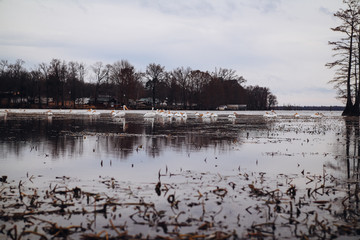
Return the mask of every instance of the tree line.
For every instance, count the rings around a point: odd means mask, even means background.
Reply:
[[[334,77],[330,82],[335,86],[333,87],[337,90],[338,98],[342,99],[347,102],[343,112],[344,116],[360,116],[360,37],[360,5],[359,0],[343,0],[345,8],[337,11],[334,15],[336,18],[340,20],[340,25],[330,29],[343,37],[335,41],[329,41],[329,44],[334,52],[334,56],[335,60],[326,64],[327,67],[335,69],[335,73]]]
[[[257,86],[244,86],[246,80],[237,74],[235,70],[223,68],[216,68],[213,72],[194,70],[189,67],[179,67],[171,71],[166,71],[164,66],[153,63],[149,64],[144,72],[139,71],[126,60],[117,61],[112,64],[105,64],[101,62],[96,62],[90,66],[74,61],[67,62],[59,59],[53,59],[48,63],[42,63],[29,70],[24,67],[25,62],[19,59],[10,64],[7,60],[0,60],[0,107],[26,107],[49,108],[83,107],[90,105],[97,107],[104,107],[104,98],[114,103],[111,107],[118,107],[124,104],[133,108],[148,107],[155,107],[191,109],[215,109],[223,105],[246,105],[248,110],[259,110],[271,108],[278,104],[276,96],[270,92],[269,88]],[[85,98],[90,99],[90,103],[81,102]],[[149,101],[139,104],[140,99],[146,99]]]

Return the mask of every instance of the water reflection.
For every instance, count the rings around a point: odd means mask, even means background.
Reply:
[[[130,115],[125,118],[114,119],[110,117],[87,118],[83,117],[69,118],[53,116],[51,122],[47,117],[29,118],[10,118],[0,123],[0,151],[1,160],[0,176],[6,175],[4,197],[9,193],[8,200],[4,199],[3,211],[15,221],[4,221],[5,230],[3,234],[11,232],[15,224],[29,219],[39,226],[49,225],[49,220],[62,226],[94,226],[89,231],[94,232],[109,231],[110,236],[119,236],[109,226],[109,218],[117,226],[127,224],[126,232],[133,234],[143,233],[152,236],[167,234],[154,226],[176,217],[176,224],[182,223],[180,233],[197,231],[204,227],[204,222],[213,223],[207,230],[220,232],[225,229],[242,234],[240,239],[247,239],[252,237],[263,238],[265,233],[272,238],[339,238],[348,234],[355,239],[358,234],[359,198],[359,119],[336,117],[321,119],[299,119],[284,117],[266,120],[261,116],[241,116],[231,121],[226,117],[220,118],[210,124],[192,117],[185,121],[164,121],[160,119],[146,119],[137,115]],[[31,171],[15,176],[13,166]],[[19,202],[17,194],[13,194],[14,189],[27,200]],[[74,231],[74,238],[84,234],[84,230]],[[178,229],[169,222],[169,234]],[[60,202],[68,205],[65,211],[57,206]],[[139,184],[137,180],[144,175],[149,176]],[[273,169],[277,169],[276,175],[270,175]],[[20,221],[21,211],[26,218]],[[327,170],[334,165],[333,172]],[[40,174],[37,168],[45,170]],[[155,215],[149,219],[148,213]],[[334,172],[341,176],[333,177]]]
[[[345,148],[346,155],[347,177],[350,178],[359,179],[359,164],[360,148],[359,135],[360,137],[359,130],[359,118],[348,117],[343,120],[345,120],[346,128],[346,140]]]
[[[25,149],[31,148],[41,150],[55,159],[69,155],[73,157],[80,157],[84,152],[84,147],[85,141],[89,144],[89,138],[94,142],[93,152],[100,151],[111,153],[123,159],[133,152],[145,148],[147,154],[152,157],[158,156],[164,151],[169,148],[175,151],[182,152],[198,151],[205,148],[213,147],[225,150],[228,145],[235,141],[240,142],[240,138],[244,136],[242,128],[246,125],[246,129],[253,124],[255,131],[265,130],[267,126],[265,122],[257,121],[250,123],[239,120],[235,126],[235,121],[229,122],[225,120],[209,123],[204,120],[198,119],[168,121],[165,119],[152,118],[146,119],[134,115],[126,118],[75,117],[77,118],[46,116],[47,117],[11,118],[2,121],[0,128],[1,133],[0,138],[1,148],[6,152],[14,152],[17,156]]]
[[[360,138],[359,123],[359,117],[348,117],[344,119],[346,127],[345,146],[345,154],[346,170],[348,181],[347,187],[346,191],[348,196],[343,202],[344,210],[340,217],[341,217],[347,222],[352,223],[358,221],[358,217],[360,216],[359,203],[359,182],[360,148],[360,143],[359,136]]]
[[[329,166],[335,166],[333,155],[327,154],[333,147],[340,148],[336,140],[338,131],[339,121],[343,124],[342,118],[336,117],[324,120],[318,119],[297,119],[286,117],[268,120],[261,115],[241,115],[230,121],[227,115],[216,118],[203,119],[192,117],[178,121],[159,118],[144,119],[143,114],[130,113],[123,118],[114,118],[109,115],[93,116],[65,116],[54,115],[50,118],[46,116],[8,116],[6,120],[0,120],[0,160],[7,170],[11,170],[20,174],[27,170],[52,171],[67,175],[71,173],[77,175],[76,169],[87,169],[85,174],[90,176],[102,174],[110,175],[114,173],[123,175],[133,179],[134,172],[129,171],[128,166],[136,166],[136,174],[156,173],[166,166],[173,169],[190,169],[204,171],[233,171],[238,168],[254,171],[265,171],[269,173],[284,173],[299,172],[299,164],[303,169],[317,172],[322,171],[324,162],[328,161]],[[112,169],[106,168],[111,161]],[[325,158],[318,159],[324,153]],[[100,166],[100,162],[106,163]]]

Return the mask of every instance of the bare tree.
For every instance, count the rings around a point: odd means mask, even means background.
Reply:
[[[219,78],[217,79],[227,81],[232,80],[236,80],[240,85],[246,82],[246,81],[242,76],[238,76],[235,70],[232,69],[220,68],[219,69],[215,68],[215,70],[212,74],[212,76],[215,78]]]
[[[41,96],[42,90],[42,84],[43,80],[41,71],[39,67],[30,72],[30,77],[32,81],[32,84],[34,89],[33,96],[34,101],[37,95],[38,101],[38,106],[41,110],[42,106]]]
[[[248,86],[247,88],[248,106],[247,106],[249,110],[264,110],[268,108],[269,106],[271,107],[269,99],[270,98],[270,99],[275,106],[275,100],[277,100],[273,97],[269,96],[272,95],[269,89],[265,87],[261,87],[256,85],[257,86]]]
[[[0,63],[0,73],[3,74],[9,66],[9,64],[7,60],[1,60]]]
[[[105,66],[102,62],[97,62],[91,66],[92,70],[95,76],[95,104],[97,104],[98,97],[100,86],[104,80],[105,81],[108,77],[109,71],[110,70],[109,66]]]
[[[50,106],[49,105],[49,96],[50,98],[49,91],[49,73],[48,75],[49,70],[49,66],[46,65],[46,63],[42,63],[40,64],[39,65],[39,69],[42,74],[42,78],[44,79],[46,87],[46,107]]]
[[[277,98],[274,94],[270,93],[268,95],[268,101],[267,99],[268,105],[268,109],[270,109],[274,107],[278,104]]]
[[[187,107],[187,92],[190,84],[189,82],[190,80],[189,75],[190,77],[191,68],[189,67],[186,68],[182,67],[174,70],[173,69],[172,75],[180,87],[182,91],[182,98],[183,108],[186,109]]]
[[[78,83],[81,72],[80,74],[79,69],[79,64],[75,62],[72,61],[68,63],[68,71],[67,82],[69,86],[70,96],[70,98],[72,102],[73,107],[75,107],[76,102],[76,98],[78,94],[77,81]]]
[[[345,82],[346,86],[346,105],[342,115],[359,115],[359,99],[355,100],[357,106],[354,107],[352,98],[353,98],[352,94],[351,81],[354,77],[353,72],[353,68],[354,60],[353,62],[354,46],[353,44],[355,36],[360,32],[356,32],[358,28],[359,22],[359,12],[360,8],[358,0],[343,0],[347,7],[347,9],[341,9],[334,14],[334,16],[341,20],[341,25],[331,29],[334,31],[342,33],[346,36],[338,41],[330,41],[329,43],[333,48],[336,53],[333,55],[338,58],[336,61],[326,64],[330,69],[336,67],[337,71],[335,77],[331,82],[335,83],[335,87],[340,90],[339,93],[344,92],[341,88]],[[358,94],[355,93],[356,99]]]
[[[189,99],[191,103],[196,103],[199,107],[203,107],[203,102],[202,95],[204,91],[205,86],[210,82],[212,78],[210,74],[208,72],[204,72],[199,70],[194,70],[190,72],[189,77],[189,89],[190,95]]]
[[[151,90],[152,96],[152,106],[155,107],[156,95],[157,87],[160,81],[161,82],[162,81],[165,75],[165,67],[158,64],[152,63],[147,66],[145,74],[145,78],[147,79],[146,86],[147,88]]]
[[[127,60],[122,60],[114,63],[111,68],[111,77],[110,77],[112,81],[117,87],[117,95],[120,100],[122,104],[128,104],[128,99],[131,98],[135,98],[137,95],[137,84],[140,80],[141,74],[136,72],[134,66],[130,64]]]
[[[65,88],[67,72],[67,66],[65,61],[62,62],[60,59],[53,59],[50,63],[48,71],[49,75],[49,81],[53,91],[51,92],[52,96],[55,96],[56,105],[59,106],[60,100],[61,98],[61,106],[64,107],[65,95]]]

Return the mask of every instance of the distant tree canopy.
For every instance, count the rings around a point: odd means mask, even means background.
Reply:
[[[246,80],[232,69],[216,68],[214,72],[193,70],[189,67],[180,67],[170,71],[166,71],[164,66],[153,63],[149,64],[144,72],[137,71],[127,60],[118,61],[112,64],[105,64],[101,62],[97,62],[87,68],[84,64],[72,61],[68,63],[59,59],[53,59],[49,64],[43,63],[28,71],[24,66],[25,62],[21,59],[12,64],[5,60],[0,60],[0,107],[59,108],[92,107],[119,107],[124,104],[134,108],[145,108],[154,107],[192,109],[215,109],[223,105],[247,105],[248,110],[262,110],[277,106],[276,96],[272,94],[268,88],[253,86],[243,87]],[[104,102],[113,103],[105,106]]]
[[[337,41],[329,41],[329,45],[331,45],[334,52],[335,61],[326,64],[327,67],[336,69],[335,77],[330,81],[334,86],[338,93],[338,98],[344,99],[346,102],[346,106],[343,112],[343,116],[350,116],[352,115],[359,116],[360,94],[360,18],[360,5],[359,0],[342,0],[346,7],[347,8],[339,10],[333,15],[341,21],[340,25],[334,28],[331,28],[332,31],[337,32],[343,35],[343,37]]]

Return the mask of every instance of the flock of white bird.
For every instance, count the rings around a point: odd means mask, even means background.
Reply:
[[[151,111],[147,112],[144,114],[144,118],[161,118],[171,120],[185,120],[188,118],[188,114],[187,112],[179,111],[159,110],[160,109],[156,110],[152,109]],[[197,119],[214,120],[216,120],[218,118],[218,114],[213,112],[210,112],[202,113],[197,112],[194,114]]]
[[[176,112],[165,110],[156,110],[152,109],[151,111],[147,112],[144,114],[144,118],[154,118],[158,117],[167,118],[170,120],[175,119],[182,119],[186,120],[188,117],[187,112]]]
[[[275,118],[277,117],[277,113],[273,110],[269,112],[265,112],[264,117],[269,118]],[[320,118],[324,117],[324,114],[322,113],[316,112],[312,114],[309,116],[312,118]],[[300,114],[296,112],[293,116],[295,118],[299,118],[301,115]]]
[[[96,116],[100,116],[101,113],[99,111],[91,109],[85,110],[48,110],[39,110],[27,109],[29,110],[21,109],[13,109],[11,110],[0,110],[0,116],[5,116],[10,113],[27,114],[43,114],[49,116],[53,116],[55,112],[60,115],[79,115]],[[187,112],[178,111],[160,110],[161,109],[156,110],[152,109],[152,110],[147,112],[142,116],[147,119],[150,118],[161,118],[171,120],[185,120],[189,117]],[[218,118],[218,114],[214,112],[208,112],[204,113],[200,112],[195,112],[194,116],[198,119],[211,120],[215,120]],[[110,113],[111,117],[118,118],[125,118],[128,108],[124,105],[122,110],[112,110]],[[272,111],[266,112],[263,116],[266,118],[275,118],[279,115],[273,110]],[[239,113],[233,112],[226,117],[230,120],[234,120],[239,117]],[[309,116],[312,118],[321,118],[325,116],[322,113],[316,112]],[[301,114],[296,113],[292,115],[295,118],[299,118]]]

